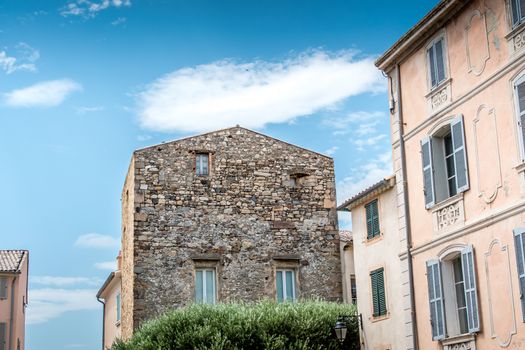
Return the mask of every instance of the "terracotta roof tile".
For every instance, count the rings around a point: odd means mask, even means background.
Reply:
[[[23,260],[28,255],[28,251],[24,250],[0,250],[0,272],[17,273],[21,272],[21,268]]]

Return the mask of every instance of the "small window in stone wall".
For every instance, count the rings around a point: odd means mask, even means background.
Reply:
[[[209,175],[209,153],[197,153],[196,156],[196,165],[195,167],[196,171],[196,175],[202,176],[206,176]]]

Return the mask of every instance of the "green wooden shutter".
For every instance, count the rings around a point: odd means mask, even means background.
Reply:
[[[371,279],[372,298],[373,304],[373,316],[376,317],[380,316],[385,315],[387,311],[386,304],[386,300],[384,280],[384,270],[385,269],[381,268],[370,273]]]
[[[429,296],[430,314],[430,318],[432,333],[432,339],[436,340],[445,339],[445,327],[446,329],[445,321],[441,279],[440,262],[437,260],[431,260],[426,262],[427,268],[427,275]]]
[[[472,245],[469,245],[461,251],[461,258],[464,282],[465,296],[468,328],[470,333],[477,332],[480,330],[479,316],[477,294],[475,267]]]
[[[423,179],[424,191],[425,205],[427,209],[434,205],[435,201],[434,182],[434,177],[432,161],[432,139],[426,136],[421,142],[422,163],[423,171]]]
[[[518,228],[513,230],[514,234],[516,257],[517,267],[519,280],[520,294],[520,299],[522,310],[522,318],[525,323],[525,236],[525,228]]]
[[[367,231],[367,239],[371,239],[373,236],[373,226],[372,213],[372,209],[369,204],[365,206],[366,211],[366,215]]]
[[[365,205],[366,212],[367,230],[367,238],[370,239],[380,234],[378,204],[377,200],[375,200]]]

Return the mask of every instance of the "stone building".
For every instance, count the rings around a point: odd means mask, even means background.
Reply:
[[[143,322],[167,310],[196,302],[254,301],[267,298],[279,301],[312,298],[339,301],[342,297],[342,285],[335,199],[334,166],[331,158],[237,126],[231,128],[137,150],[133,154],[122,194],[122,265],[121,270],[122,336],[125,340]]]

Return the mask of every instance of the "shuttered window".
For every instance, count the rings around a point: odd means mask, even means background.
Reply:
[[[445,65],[444,42],[444,38],[439,38],[438,40],[434,41],[431,45],[427,50],[427,55],[428,61],[431,86],[433,88],[446,79]]]
[[[479,317],[477,294],[476,278],[475,269],[475,265],[472,245],[468,245],[461,253],[461,259],[463,272],[467,317],[468,331],[471,333],[476,332],[480,330]]]
[[[432,143],[430,137],[425,137],[421,142],[421,146],[422,150],[421,152],[422,156],[423,172],[424,192],[425,204],[426,208],[428,208],[435,204],[434,189],[434,182],[433,178],[434,174],[432,164]]]
[[[214,269],[198,269],[195,273],[195,297],[196,303],[214,304],[216,300],[215,271]]]
[[[7,299],[7,286],[8,288],[7,278],[5,277],[0,277],[0,299]]]
[[[513,27],[515,27],[520,24],[525,20],[525,0],[511,0],[510,3],[512,18]]]
[[[458,115],[451,120],[450,124],[444,126],[440,129],[431,137],[426,137],[422,139],[421,146],[423,177],[423,186],[425,205],[427,209],[440,202],[450,197],[469,189],[469,184],[467,160],[465,142],[463,115]]]
[[[379,201],[375,200],[365,205],[366,214],[367,230],[367,239],[370,239],[380,235],[379,219],[378,206],[378,202]]]
[[[435,340],[443,339],[445,336],[445,325],[442,282],[441,277],[441,268],[439,260],[432,260],[427,262],[427,275],[430,311],[430,318],[432,333],[432,339]]]
[[[386,300],[384,278],[384,269],[380,268],[370,273],[371,280],[371,284],[373,307],[373,316],[376,317],[386,315],[387,311],[386,304]]]
[[[514,236],[516,257],[518,276],[518,283],[520,290],[520,299],[522,310],[522,318],[525,323],[525,228],[518,228],[514,230]]]
[[[6,331],[6,323],[0,323],[0,350],[6,350],[6,336],[7,338]]]
[[[515,96],[517,109],[518,119],[518,131],[521,147],[521,153],[522,161],[525,161],[525,75],[518,79],[515,83]]]
[[[278,302],[291,301],[295,301],[295,274],[294,270],[288,269],[284,270],[276,270],[276,286],[277,300]]]

